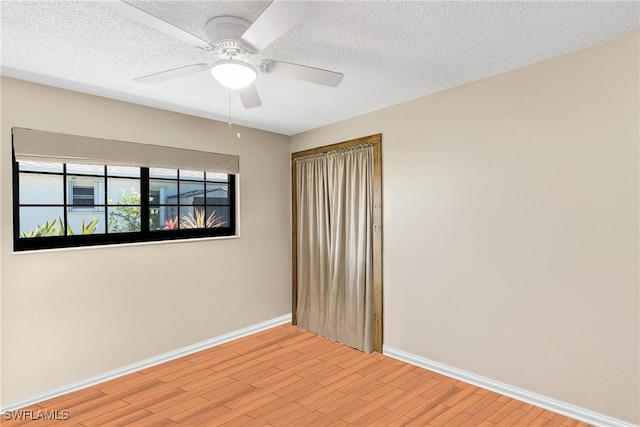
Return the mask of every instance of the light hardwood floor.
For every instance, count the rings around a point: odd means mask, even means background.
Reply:
[[[3,421],[3,427],[23,425],[84,426],[218,426],[402,426],[406,425],[441,426],[582,426],[586,424],[424,369],[375,353],[367,355],[289,325],[284,325],[72,393],[55,398],[27,408],[35,415],[38,410],[54,411],[68,411],[69,419],[65,421]]]

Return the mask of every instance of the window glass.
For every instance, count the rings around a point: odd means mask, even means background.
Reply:
[[[142,229],[142,220],[141,215],[142,209],[140,205],[134,206],[124,206],[108,207],[108,233],[123,233],[140,232]]]
[[[217,227],[224,227],[230,224],[230,206],[206,206],[206,212],[207,218],[213,218],[212,224],[210,228]]]
[[[224,182],[228,182],[228,175],[226,174],[211,172],[206,172],[206,180],[209,181]]]
[[[151,229],[155,231],[160,230],[166,231],[167,230],[178,230],[178,206],[176,205],[170,206],[164,206],[150,208],[150,217],[153,221],[151,227]],[[155,215],[154,212],[158,212]]]
[[[229,199],[228,184],[212,183],[208,182],[206,186],[206,204],[211,204],[215,205],[218,204],[229,205]]]
[[[19,238],[30,238],[43,237],[60,236],[64,235],[64,207],[52,207],[48,206],[46,207],[20,207],[19,211],[20,221]]]
[[[68,203],[74,210],[97,210],[99,205],[104,202],[104,177],[87,177],[75,175],[67,175],[68,189]]]
[[[107,199],[107,203],[110,205],[129,205],[131,204],[140,205],[141,202],[140,197],[140,186],[141,184],[139,179],[113,178],[108,178]]]
[[[150,229],[151,231],[162,230],[166,229],[167,225],[166,223],[165,225],[166,219],[164,216],[161,216],[162,210],[161,208],[149,207]]]
[[[154,204],[159,205],[169,204],[173,203],[177,203],[176,198],[178,191],[178,182],[175,180],[170,180],[151,179],[149,182],[149,189],[151,197],[158,196],[157,198],[154,198]]]
[[[152,206],[157,206],[161,204],[161,197],[162,197],[160,189],[151,189],[149,192],[149,205]]]
[[[215,217],[206,215],[206,210],[204,207],[194,206],[180,206],[180,215],[179,222],[180,228],[186,229],[207,228],[212,228],[215,222]]]
[[[140,168],[135,167],[115,166],[107,166],[107,176],[132,177],[140,177]]]
[[[80,214],[70,209],[67,213],[67,235],[82,235],[101,234],[105,233],[105,226],[104,217],[101,215],[96,215],[88,216]]]
[[[66,164],[66,173],[69,174],[95,175],[104,175],[105,167],[104,165],[77,164]]]
[[[187,180],[187,179],[192,180],[203,181],[205,176],[205,172],[201,171],[197,171],[185,170],[181,169],[180,172],[180,179]]]
[[[193,205],[194,198],[198,197],[202,197],[205,192],[205,188],[204,181],[197,182],[191,181],[185,181],[181,180],[179,183],[179,203],[182,204]]]
[[[17,206],[14,229],[14,247],[18,250],[120,243],[141,241],[233,235],[235,231],[234,206],[234,176],[200,171],[156,168],[139,168],[98,165],[72,164],[53,164],[34,162],[14,163],[17,172],[14,193]]]
[[[20,204],[53,204],[62,205],[64,202],[64,183],[62,175],[58,175],[35,173],[20,173]]]
[[[177,176],[178,172],[177,169],[152,168],[149,169],[149,174],[150,178],[170,178],[177,179],[178,175]]]
[[[24,162],[19,162],[19,170],[22,171],[46,172],[51,173],[63,173],[63,164],[61,163],[37,162],[28,161]]]

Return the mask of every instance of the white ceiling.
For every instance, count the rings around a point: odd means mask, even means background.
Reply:
[[[224,121],[230,116],[241,125],[291,135],[580,49],[640,30],[640,2],[548,1],[475,2],[467,1],[313,1],[313,13],[251,60],[256,64],[261,59],[274,59],[342,72],[346,76],[337,89],[261,74],[256,84],[264,105],[254,109],[242,109],[237,98],[205,72],[154,85],[134,83],[133,78],[190,64],[215,61],[212,55],[123,17],[100,5],[100,1],[21,1],[1,0],[1,69],[2,75]],[[233,15],[253,22],[270,2],[266,1],[127,1],[201,38],[206,39],[205,24],[212,16]]]

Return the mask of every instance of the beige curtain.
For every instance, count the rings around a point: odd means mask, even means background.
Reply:
[[[373,347],[372,264],[372,225],[373,197],[372,186],[373,146],[367,145],[296,159],[297,233],[297,314],[298,326],[365,352],[371,352]]]

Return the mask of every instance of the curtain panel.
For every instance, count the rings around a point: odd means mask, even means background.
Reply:
[[[373,205],[373,145],[364,145],[296,159],[297,231],[297,319],[300,327],[368,353],[373,350],[373,269],[372,265]]]

